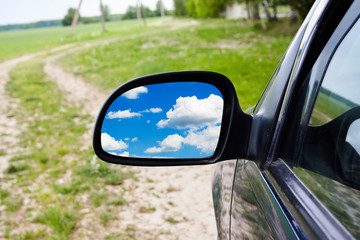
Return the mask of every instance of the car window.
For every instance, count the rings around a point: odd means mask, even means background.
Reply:
[[[328,123],[353,108],[360,106],[360,59],[360,21],[358,21],[344,39],[338,47],[333,56],[325,73],[315,104],[315,106],[312,112],[309,124],[312,126],[319,126]]]
[[[357,20],[341,38],[334,44],[328,44],[310,72],[308,78],[297,97],[303,99],[304,106],[299,118],[300,123],[295,131],[287,130],[287,138],[292,140],[285,143],[287,151],[282,157],[289,163],[294,166],[293,170],[302,181],[333,214],[355,237],[360,238],[360,117],[360,20]]]

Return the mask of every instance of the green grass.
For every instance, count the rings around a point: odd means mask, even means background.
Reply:
[[[41,231],[35,231],[29,230],[31,231],[25,231],[25,232],[21,234],[16,234],[12,235],[11,234],[11,239],[16,240],[35,240],[46,239],[46,234],[45,232],[40,230]],[[9,239],[10,237],[10,236],[8,237]]]
[[[12,174],[13,174],[23,171],[27,170],[31,167],[28,164],[24,163],[21,163],[17,164],[10,164],[10,165],[5,171],[5,173]]]
[[[115,197],[109,201],[108,202],[107,204],[110,205],[119,206],[126,205],[128,203],[126,199],[122,196],[117,196]]]
[[[82,182],[78,179],[74,179],[70,182],[72,183],[56,184],[52,185],[55,192],[57,193],[66,195],[67,194],[75,195],[79,193],[79,192],[83,190],[85,190],[89,189],[83,186],[82,187]]]
[[[56,84],[46,79],[42,70],[43,66],[41,63],[34,61],[24,63],[19,65],[10,72],[12,80],[7,85],[7,89],[12,97],[19,99],[23,109],[19,109],[18,116],[20,123],[29,116],[35,116],[29,124],[28,131],[23,137],[21,143],[23,147],[31,149],[31,153],[18,155],[16,160],[26,161],[26,163],[11,164],[7,171],[10,173],[27,169],[26,165],[35,162],[40,165],[37,167],[32,167],[31,171],[27,171],[29,176],[35,177],[45,169],[50,168],[55,171],[57,165],[62,171],[65,170],[62,165],[67,154],[83,154],[80,150],[79,137],[86,131],[86,125],[89,121],[89,117],[80,113],[80,108],[68,106]],[[74,124],[75,119],[80,124]]]
[[[107,225],[109,221],[117,219],[117,218],[116,214],[111,211],[112,210],[107,209],[101,213],[99,217],[100,219],[100,223],[104,226],[106,226]]]
[[[8,197],[10,193],[9,192],[8,190],[0,188],[0,203],[2,203],[2,201]]]
[[[168,217],[167,219],[166,217],[166,221],[172,224],[178,224],[179,222],[180,221],[176,220],[172,217]]]
[[[85,181],[81,181],[81,177],[70,175],[70,180],[60,184],[58,180],[64,176],[69,170],[73,169],[93,156],[89,151],[80,150],[82,143],[79,139],[85,132],[89,120],[89,116],[82,114],[80,108],[73,107],[68,104],[62,93],[53,82],[47,80],[43,72],[43,65],[38,58],[18,65],[10,72],[11,80],[6,86],[10,96],[19,100],[19,108],[14,110],[19,124],[24,124],[28,127],[22,134],[20,144],[27,149],[26,152],[20,152],[12,158],[9,166],[5,172],[7,176],[17,179],[10,188],[2,189],[3,195],[1,203],[6,206],[7,214],[15,214],[23,205],[23,197],[10,193],[12,189],[23,189],[23,193],[27,198],[36,202],[36,208],[26,209],[29,216],[37,215],[36,222],[49,226],[53,231],[50,235],[52,239],[67,239],[75,227],[78,217],[77,210],[81,207],[76,198],[79,194],[89,191],[91,186]],[[35,184],[38,188],[29,192],[28,186]],[[31,234],[38,234],[29,231],[28,235],[30,239]],[[27,235],[16,235],[19,239]],[[24,222],[30,221],[24,218]],[[74,124],[75,120],[79,124]],[[40,209],[41,213],[37,214]]]
[[[84,50],[76,52],[68,56],[63,60],[64,64],[69,70],[81,75],[88,81],[104,89],[114,89],[124,82],[139,76],[162,72],[188,70],[205,70],[218,72],[227,76],[234,84],[242,107],[246,109],[256,103],[293,36],[294,30],[288,29],[289,33],[283,33],[287,22],[280,23],[281,28],[277,25],[265,32],[256,30],[251,25],[241,21],[215,20],[207,20],[198,25],[172,31],[166,31],[145,36],[134,37],[130,40],[126,39]]]
[[[23,200],[21,196],[19,195],[14,195],[6,197],[3,202],[9,212],[15,212],[19,210],[23,204]]]
[[[36,217],[35,222],[41,223],[49,226],[57,236],[64,239],[68,239],[67,237],[70,235],[75,228],[76,222],[78,216],[74,211],[70,210],[63,206],[55,205],[57,206],[51,206],[47,207]]]
[[[107,202],[108,194],[106,191],[101,191],[103,192],[91,192],[89,195],[90,200],[91,200],[94,207],[98,207],[104,203],[106,203]]]
[[[70,35],[70,27],[60,27],[44,28],[12,31],[0,32],[0,62],[1,62],[7,59],[20,56],[24,54],[45,50],[61,45],[72,43],[76,43],[95,39],[120,35],[125,35],[132,34],[136,32],[140,32],[144,29],[137,27],[137,20],[126,20],[124,21],[110,22],[106,23],[107,32],[103,33],[101,27],[100,23],[82,25],[76,26],[76,31],[74,35]],[[149,19],[149,24],[159,19],[155,18],[153,19]]]

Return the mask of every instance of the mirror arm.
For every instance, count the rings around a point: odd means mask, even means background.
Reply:
[[[238,159],[247,158],[247,153],[249,140],[252,121],[252,116],[244,113],[241,109],[239,103],[235,104],[235,105],[231,122],[230,130],[226,144],[226,148],[225,148],[223,156],[220,158],[223,160]]]

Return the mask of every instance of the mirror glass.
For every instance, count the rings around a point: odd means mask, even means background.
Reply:
[[[219,137],[223,112],[223,97],[219,90],[211,84],[195,82],[176,82],[174,83],[165,83],[142,86],[128,91],[121,95],[112,103],[107,111],[102,127],[101,136],[101,143],[103,150],[111,154],[115,155],[138,158],[204,158],[212,156],[217,146]]]

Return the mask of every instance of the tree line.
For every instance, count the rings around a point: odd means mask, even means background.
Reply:
[[[273,21],[277,19],[277,7],[280,5],[288,5],[292,10],[296,11],[301,18],[305,18],[308,12],[313,4],[315,0],[304,0],[300,1],[296,0],[174,0],[174,16],[189,16],[195,18],[214,18],[221,17],[225,10],[227,5],[231,4],[236,3],[244,4],[247,12],[248,18],[252,20],[256,20],[260,19],[260,8],[263,8],[267,17],[269,21]],[[270,9],[272,10],[272,14],[270,13]]]
[[[155,10],[152,10],[148,7],[142,4],[141,5],[140,7],[141,15],[147,18],[148,17],[157,17],[161,16],[161,2],[162,1],[158,0],[156,6]],[[120,17],[123,19],[136,19],[137,17],[137,7],[134,5],[130,5],[127,9],[125,13]],[[165,8],[164,9],[164,14],[167,15],[171,15],[171,11],[170,11]]]
[[[59,20],[49,20],[47,21],[40,21],[32,23],[22,24],[16,24],[0,25],[0,31],[19,30],[29,29],[34,28],[41,28],[50,27],[61,26],[61,21]]]
[[[72,24],[73,18],[75,16],[76,10],[75,8],[69,8],[67,13],[61,21],[61,22],[63,26],[68,26]],[[79,14],[78,18],[78,22],[85,24],[100,22],[100,16],[90,17],[83,17]],[[110,14],[110,10],[109,6],[105,5],[103,6],[104,16],[105,21],[111,21],[113,17]]]
[[[300,17],[304,19],[313,4],[315,0],[304,0],[300,1],[296,0],[174,0],[174,11],[164,10],[165,15],[184,16],[196,18],[215,18],[222,17],[227,5],[235,3],[244,4],[249,20],[256,20],[260,19],[260,8],[264,9],[266,16],[269,21],[276,21],[277,17],[277,7],[281,5],[286,5],[290,6],[292,10],[297,12]],[[0,25],[0,31],[17,30],[35,28],[52,27],[61,25],[66,26],[71,25],[76,9],[74,8],[69,8],[67,13],[62,20],[57,20],[41,21],[33,23],[23,24],[16,24]],[[109,6],[105,5],[104,7],[104,17],[106,21],[125,19],[137,19],[137,6],[129,6],[124,14],[111,15]],[[152,10],[148,7],[141,4],[140,9],[142,16],[146,18],[161,16],[161,1],[158,0],[155,10]],[[85,24],[100,22],[100,16],[90,17],[83,17],[79,15],[79,22]]]

